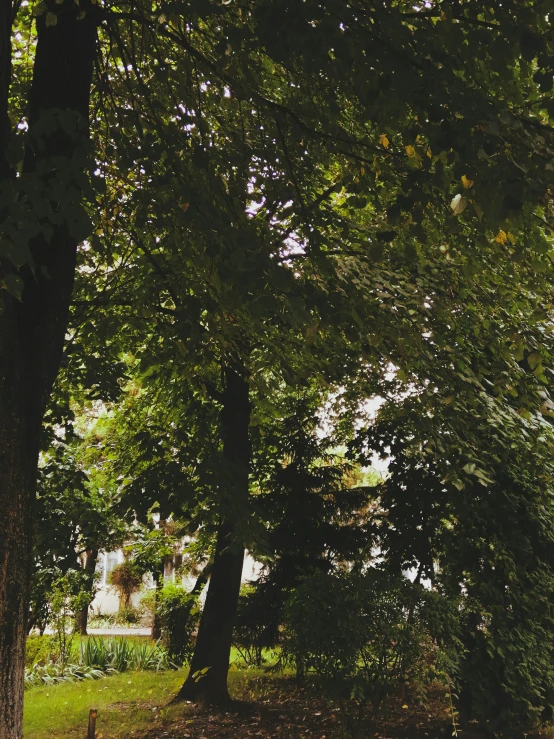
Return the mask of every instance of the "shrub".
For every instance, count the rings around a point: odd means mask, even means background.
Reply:
[[[282,610],[276,601],[274,589],[263,581],[253,586],[242,586],[239,598],[237,613],[233,635],[233,643],[247,666],[261,667],[264,661],[263,654],[264,650],[277,647],[280,640],[280,633],[279,629],[282,616]]]
[[[26,666],[29,667],[36,664],[45,664],[50,661],[57,659],[57,652],[55,640],[50,636],[46,635],[40,636],[36,635],[32,635],[27,638],[26,645]]]
[[[133,625],[138,623],[140,619],[140,615],[138,609],[134,607],[130,606],[125,606],[119,609],[117,616],[116,623],[123,625]]]
[[[285,650],[289,656],[316,674],[330,697],[344,704],[346,710],[371,704],[374,716],[385,698],[408,684],[420,694],[424,685],[439,673],[439,659],[441,651],[449,651],[451,668],[455,666],[457,639],[457,611],[441,597],[401,577],[392,577],[379,570],[371,570],[365,574],[314,574],[293,591],[285,610]]]
[[[189,659],[193,652],[192,634],[197,624],[199,611],[196,596],[192,595],[182,588],[171,584],[166,584],[157,594],[156,608],[160,619],[162,638],[170,659],[176,666],[180,666]]]

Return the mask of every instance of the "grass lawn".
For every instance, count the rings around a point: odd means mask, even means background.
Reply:
[[[52,687],[31,688],[26,692],[24,739],[85,739],[89,708],[98,709],[97,739],[181,739],[187,737],[198,739],[335,739],[346,736],[338,707],[334,708],[307,686],[302,690],[290,675],[268,675],[259,670],[233,668],[230,672],[230,693],[244,702],[227,712],[201,710],[187,703],[166,707],[185,677],[187,670],[158,672],[128,672],[99,680],[58,684]],[[370,739],[386,736],[390,739],[443,739],[451,733],[452,728],[442,706],[438,705],[433,717],[428,715],[427,710],[412,704],[408,712],[401,701],[395,700],[387,707],[383,725],[369,727],[359,735]],[[484,739],[473,735],[459,734],[460,739]]]
[[[85,736],[90,708],[98,709],[97,728],[97,739],[126,739],[135,733],[160,728],[176,719],[181,725],[186,724],[190,707],[184,704],[169,708],[165,707],[185,679],[187,672],[187,668],[177,671],[147,672],[126,672],[103,679],[69,683],[62,683],[52,686],[31,688],[25,692],[24,739],[81,739]],[[264,690],[257,685],[256,678],[261,672],[253,670],[239,670],[233,666],[230,672],[230,687],[232,694],[243,699],[251,700],[263,695]]]
[[[165,712],[163,707],[182,683],[186,675],[186,670],[157,672],[128,672],[98,680],[73,683],[63,683],[53,686],[33,688],[25,692],[24,739],[82,739],[86,734],[89,708],[98,709],[97,739],[124,739],[135,731],[154,727],[159,720],[158,715]]]

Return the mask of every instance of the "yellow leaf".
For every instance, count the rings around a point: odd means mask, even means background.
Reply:
[[[507,240],[507,235],[505,231],[501,230],[500,230],[496,236],[495,241],[501,244],[505,244]]]
[[[429,158],[432,158],[432,152],[430,148],[428,148],[426,153]]]
[[[407,709],[410,707],[406,704],[403,704],[402,707],[403,709]]]
[[[454,214],[458,215],[464,211],[467,205],[467,200],[461,194],[457,194],[452,200],[450,206]]]
[[[378,140],[381,145],[386,149],[388,149],[389,145],[389,140],[386,134],[384,133],[380,135]]]
[[[415,149],[413,146],[409,145],[408,144],[405,148],[407,156],[410,157],[416,156],[415,155]]]
[[[47,12],[45,18],[45,23],[47,27],[50,26],[55,26],[57,23],[57,17],[55,13],[51,12]]]
[[[509,242],[513,245],[515,245],[516,241],[515,237],[509,231],[507,234],[507,238]]]
[[[461,178],[462,183],[465,189],[469,189],[475,183],[470,179],[465,175],[464,174]]]
[[[376,179],[378,178],[381,173],[381,171],[378,165],[377,158],[378,157],[374,157],[373,164]]]

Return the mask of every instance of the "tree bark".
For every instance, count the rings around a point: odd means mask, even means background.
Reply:
[[[11,49],[11,36],[13,19],[11,3],[5,1],[0,9],[0,180],[10,179],[11,172],[7,157],[7,149],[10,132],[10,122],[8,112],[8,103],[12,69]]]
[[[2,291],[3,311],[0,316],[0,739],[21,739],[25,658],[25,648],[32,542],[32,512],[34,503],[41,424],[44,408],[59,366],[68,319],[75,264],[77,241],[70,235],[61,203],[48,197],[51,229],[48,240],[42,235],[29,244],[35,267],[20,268],[19,273],[23,285],[21,301]],[[96,34],[96,24],[90,6],[83,0],[79,9],[69,0],[61,4],[52,3],[48,10],[56,13],[57,23],[46,25],[44,14],[37,20],[38,38],[29,106],[29,134],[36,133],[34,147],[26,152],[24,167],[26,173],[38,173],[47,194],[51,183],[68,195],[72,203],[78,201],[79,188],[72,176],[70,182],[58,168],[61,160],[70,161],[77,147],[88,137],[86,124],[69,135],[60,127],[41,139],[39,132],[45,116],[52,118],[54,108],[69,112],[72,117],[87,120]],[[0,281],[13,268],[0,263]],[[2,25],[0,44],[6,44],[5,29]],[[88,11],[83,19],[76,20],[81,9]],[[6,54],[2,45],[0,59],[5,62]],[[0,118],[5,119],[5,110],[1,110]],[[3,151],[0,160],[6,161]]]
[[[227,513],[219,527],[207,595],[200,622],[196,644],[187,678],[175,700],[187,700],[208,705],[221,705],[230,701],[227,682],[233,630],[240,590],[245,547],[237,538],[236,527],[247,504],[250,457],[250,446],[248,432],[250,417],[249,387],[244,375],[244,368],[234,366],[225,369],[225,385],[221,418],[221,429],[228,484],[224,504]]]
[[[159,595],[164,583],[164,564],[162,564],[160,569],[156,572],[153,573],[153,577],[155,586],[154,595],[154,608],[151,634],[151,638],[157,642],[161,637],[162,630],[161,625],[161,621],[159,613]]]
[[[90,579],[90,593],[92,596],[92,591],[94,584],[94,576],[98,559],[98,549],[86,549],[85,556],[84,569]],[[86,636],[87,632],[88,620],[90,604],[83,607],[77,615],[76,622],[77,630],[80,635]]]

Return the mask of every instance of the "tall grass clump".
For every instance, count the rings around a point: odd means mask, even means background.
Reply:
[[[75,681],[100,679],[116,672],[117,671],[108,667],[104,670],[82,665],[75,665],[69,664],[63,665],[54,661],[51,661],[46,665],[35,664],[25,670],[25,689],[45,685],[52,685],[63,682],[75,682]]]
[[[112,674],[128,671],[160,671],[175,667],[168,654],[167,649],[158,643],[153,644],[145,640],[130,640],[123,637],[111,638],[90,637],[81,641],[79,645],[75,645],[70,655],[65,654],[62,660],[53,649],[57,645],[54,640],[48,639],[48,650],[34,650],[37,656],[26,669],[25,678],[26,688],[63,682],[102,678]]]
[[[111,669],[120,672],[131,670],[164,670],[172,667],[166,649],[157,643],[153,644],[146,641],[133,641],[123,638],[114,637],[107,639],[95,637],[90,637],[81,642],[79,663],[87,667],[97,667],[103,670]]]

